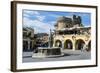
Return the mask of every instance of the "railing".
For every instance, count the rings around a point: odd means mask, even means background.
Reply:
[[[92,35],[84,35],[80,34],[82,35],[57,35],[53,37],[55,38],[59,37],[57,38],[66,37],[64,38],[69,37],[70,38],[74,36],[75,37],[88,37],[86,36],[90,37]]]

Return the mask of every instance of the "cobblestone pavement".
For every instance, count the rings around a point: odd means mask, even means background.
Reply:
[[[67,60],[65,61],[70,60],[82,60],[91,59],[91,52],[81,51],[78,50],[74,51],[69,50],[65,50],[63,51],[64,55],[62,56],[57,57],[45,58],[32,58],[32,54],[34,53],[30,52],[23,52],[23,62],[39,62],[52,61],[60,61]]]

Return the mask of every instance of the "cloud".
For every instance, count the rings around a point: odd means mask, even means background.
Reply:
[[[48,16],[56,18],[61,16],[62,15],[54,14],[48,14]]]
[[[34,18],[40,21],[43,21],[44,20],[46,16],[42,15],[41,15],[39,11],[35,11],[29,10],[31,11],[27,10],[24,10],[24,14],[23,12],[24,15],[22,16],[32,19]],[[33,16],[34,16],[34,17],[33,18]]]
[[[51,21],[49,22],[48,23],[54,26],[56,23],[56,21]]]
[[[38,16],[39,14],[39,12],[30,10],[23,10],[23,17],[26,17],[32,19],[34,15],[35,18],[37,14]]]
[[[45,16],[43,16],[37,15],[36,17],[39,21],[43,21],[45,18]]]
[[[30,27],[34,29],[35,31],[35,33],[40,33],[44,32],[45,33],[49,33],[50,28],[51,29],[54,29],[54,26],[48,23],[45,23],[41,21],[37,20],[31,20],[25,17],[24,16],[23,22],[23,26],[26,27]]]
[[[26,14],[33,15],[38,15],[41,14],[37,11],[29,10],[27,10],[22,11]]]

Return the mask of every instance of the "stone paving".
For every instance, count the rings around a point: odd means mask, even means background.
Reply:
[[[65,50],[63,51],[64,55],[62,56],[57,57],[43,58],[32,58],[32,56],[33,52],[23,52],[23,60],[24,64],[26,62],[39,62],[52,61],[60,61],[67,60],[65,61],[70,60],[82,60],[91,59],[91,52],[82,51],[78,50],[74,51],[69,50]]]

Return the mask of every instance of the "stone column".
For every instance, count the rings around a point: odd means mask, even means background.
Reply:
[[[49,39],[49,46],[51,49],[51,37],[52,33],[51,35],[51,30],[50,28]]]
[[[64,35],[63,35],[61,40],[62,42],[62,47],[61,51],[65,50],[64,49]]]
[[[62,54],[64,51],[64,42],[63,38],[59,40],[61,40],[61,45],[60,50]]]
[[[64,49],[64,41],[62,39],[62,49]]]
[[[76,47],[75,43],[75,40],[73,40],[73,51],[75,51],[75,45]]]
[[[28,50],[30,50],[30,39],[28,39]]]
[[[76,36],[74,35],[72,36],[73,44],[73,51],[75,51],[76,41]]]
[[[55,43],[56,41],[54,39],[53,46],[54,47],[55,47]]]

